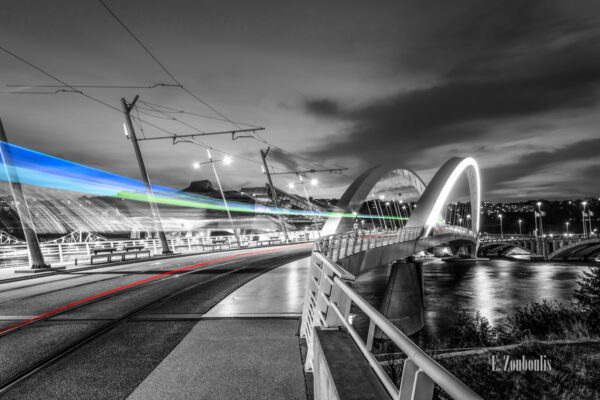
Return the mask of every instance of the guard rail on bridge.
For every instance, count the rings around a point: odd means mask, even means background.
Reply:
[[[126,247],[137,246],[142,246],[154,255],[160,254],[162,249],[159,239],[133,239],[129,240],[111,240],[91,242],[53,243],[48,242],[40,244],[45,261],[51,263],[65,263],[78,261],[89,260],[95,248],[106,247],[116,248],[120,252]],[[227,250],[239,248],[233,236],[198,236],[194,237],[172,238],[168,239],[170,248],[176,252],[186,253],[205,252],[217,250]],[[27,265],[28,259],[27,244],[7,244],[0,246],[0,267],[15,267]],[[244,248],[251,247],[259,247],[272,244],[285,243],[284,235],[279,232],[248,235],[241,235],[240,239]],[[318,231],[294,231],[289,233],[289,241],[294,243],[313,240],[318,237]]]
[[[391,397],[399,400],[418,399],[431,399],[435,383],[455,400],[482,399],[460,380],[437,363],[356,292],[348,283],[353,281],[355,277],[335,262],[354,253],[381,246],[391,245],[405,241],[419,239],[423,229],[411,228],[396,232],[367,234],[353,233],[338,234],[324,237],[316,241],[310,263],[307,289],[303,311],[301,330],[301,337],[306,338],[308,349],[305,368],[310,371],[313,363],[313,339],[315,327],[328,328],[342,327],[346,329]],[[380,329],[388,338],[406,354],[400,386],[396,387],[372,353],[373,341],[376,329]],[[354,303],[370,320],[366,341],[363,341],[349,320],[350,308]],[[445,227],[444,233],[457,228],[462,233],[473,235],[471,231],[458,227]]]
[[[315,241],[315,249],[333,261],[338,261],[344,258],[359,252],[375,248],[419,239],[422,234],[422,228],[404,228],[393,231],[385,231],[381,232],[373,231],[355,231],[331,235],[323,237]],[[434,236],[442,234],[453,233],[463,234],[467,236],[475,236],[474,232],[466,228],[457,226],[445,225],[432,230]]]

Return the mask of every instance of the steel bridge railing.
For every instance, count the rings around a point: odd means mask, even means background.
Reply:
[[[337,261],[360,252],[375,248],[420,239],[424,230],[418,226],[411,228],[404,228],[392,231],[371,231],[361,230],[335,234],[323,237],[315,241],[315,249],[320,252],[333,261]],[[475,233],[468,228],[449,225],[437,226],[432,231],[432,235],[435,236],[445,234],[455,234],[475,237]]]
[[[109,247],[122,251],[128,246],[143,246],[150,251],[152,255],[160,255],[162,250],[159,239],[131,239],[129,240],[110,240],[91,242],[41,243],[40,246],[46,262],[53,263],[72,263],[76,261],[81,264],[88,263],[94,249]],[[172,250],[179,253],[193,253],[208,252],[218,250],[234,250],[240,248],[232,236],[210,237],[199,237],[169,238],[168,242]],[[26,244],[6,244],[0,246],[0,268],[8,268],[28,265],[28,252]],[[241,235],[242,248],[262,247],[274,244],[285,244],[284,233],[276,232],[262,234],[250,235]],[[318,237],[318,231],[291,231],[289,235],[289,243],[295,243],[314,240]]]
[[[373,233],[365,234],[358,232],[332,235],[318,239],[315,244],[310,263],[300,334],[307,342],[308,349],[305,366],[305,370],[312,371],[313,353],[313,339],[315,327],[329,328],[342,327],[346,329],[391,397],[399,400],[431,399],[436,384],[453,398],[462,400],[481,399],[475,392],[430,357],[385,317],[357,293],[349,284],[356,278],[333,260],[338,260],[360,251],[416,239],[420,237],[422,229],[410,228],[395,232]],[[372,353],[373,342],[377,327],[406,355],[400,386],[396,387]],[[349,319],[352,304],[356,305],[370,320],[366,342],[359,336]],[[474,235],[470,230],[459,230],[465,234]],[[445,230],[433,234],[449,233]]]

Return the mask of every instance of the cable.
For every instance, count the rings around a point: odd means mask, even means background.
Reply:
[[[113,17],[145,51],[163,70],[182,90],[220,116],[225,120],[238,128],[241,127],[231,120],[222,113],[186,88],[158,59],[148,48],[127,26],[116,14],[113,10],[109,8],[103,0],[97,0]]]
[[[73,88],[90,88],[113,89],[152,89],[158,87],[180,87],[180,85],[172,84],[159,83],[149,86],[127,85],[79,85],[67,86]],[[7,84],[6,87],[39,88],[58,88],[66,86],[64,85],[27,85]]]
[[[4,47],[0,45],[0,50],[4,51],[4,52],[25,64],[48,77],[66,87],[70,88],[74,92],[87,98],[93,101],[122,114],[122,110],[121,109],[101,100],[86,93],[82,91],[74,89],[74,86],[70,85],[56,76],[37,66]],[[167,130],[158,126],[147,121],[143,121],[148,125],[163,132],[169,134],[167,135],[173,136],[173,134]]]
[[[230,122],[225,119],[221,118],[193,112],[161,105],[139,100],[140,103],[150,106],[159,107],[165,109],[167,114],[174,113],[186,114],[199,117],[204,118],[221,121]],[[237,124],[255,128],[261,128],[260,126],[243,122],[237,121],[233,121]]]
[[[116,14],[103,0],[97,0],[109,13],[127,32],[142,48],[161,68],[170,78],[174,82],[184,91],[189,95],[210,109],[218,115],[224,120],[232,124],[237,128],[242,128],[239,124],[229,118],[205,101],[192,92],[175,77],[168,69],[133,32]],[[303,158],[280,148],[279,149],[283,152],[309,162],[314,163],[313,161]],[[269,145],[270,144],[259,135],[250,137],[252,137]]]

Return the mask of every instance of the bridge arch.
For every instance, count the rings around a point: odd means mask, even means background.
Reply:
[[[597,238],[584,239],[586,240],[577,241],[559,248],[548,255],[548,260],[568,259],[570,257],[577,257],[586,258],[600,254],[600,239]]]
[[[391,172],[395,171],[399,171],[402,181],[408,186],[414,187],[420,195],[425,191],[426,187],[421,178],[413,171],[404,167],[399,161],[393,161],[369,169],[362,174],[349,186],[340,199],[337,206],[339,212],[350,213],[358,212],[374,187],[382,178]],[[348,231],[352,229],[353,221],[349,218],[339,217],[329,217],[321,232],[323,236],[336,233]]]
[[[477,238],[479,230],[481,199],[481,182],[479,170],[477,162],[472,157],[460,158],[456,157],[448,160],[437,172],[421,196],[406,225],[407,228],[423,227],[422,237],[428,236],[432,230],[438,223],[442,209],[446,203],[447,197],[461,175],[465,173],[467,177],[469,188],[472,213],[472,228]]]

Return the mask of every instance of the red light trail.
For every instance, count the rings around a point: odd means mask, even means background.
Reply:
[[[18,323],[9,327],[0,330],[0,334],[13,330],[23,325],[28,324],[51,315],[67,309],[76,305],[128,288],[169,275],[206,265],[235,258],[251,255],[276,251],[278,250],[309,245],[313,243],[303,243],[301,244],[291,245],[275,248],[255,251],[237,254],[217,259],[207,261],[197,264],[181,268],[163,273],[135,282],[101,293],[85,298],[46,313]]]

